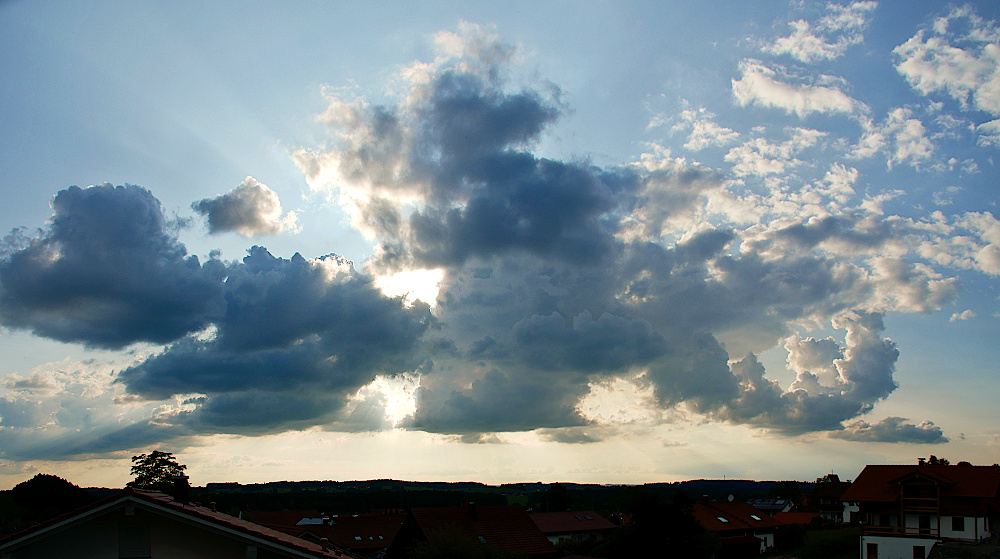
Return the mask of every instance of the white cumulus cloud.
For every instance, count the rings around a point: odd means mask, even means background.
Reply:
[[[741,78],[732,80],[732,91],[735,101],[742,106],[754,105],[779,109],[802,118],[814,113],[829,114],[841,113],[852,114],[859,110],[859,104],[847,94],[837,88],[811,83],[791,83],[782,79],[790,78],[756,60],[745,60],[740,63]]]

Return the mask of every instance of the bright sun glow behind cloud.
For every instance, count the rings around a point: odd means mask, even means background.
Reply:
[[[641,383],[641,379],[623,379],[619,378],[603,383],[591,383],[589,394],[581,401],[577,408],[585,418],[603,423],[623,424],[646,423],[653,423],[656,417],[653,388],[647,383]]]
[[[379,376],[368,386],[381,392],[385,399],[385,411],[387,419],[395,426],[407,416],[413,413],[416,409],[415,391],[419,384],[420,378],[418,374],[406,374],[393,377],[385,376]]]
[[[440,269],[432,270],[413,270],[400,272],[392,275],[377,277],[376,282],[377,287],[389,297],[403,296],[407,305],[411,306],[417,300],[423,301],[433,308],[436,304],[440,281],[443,277],[444,271]]]

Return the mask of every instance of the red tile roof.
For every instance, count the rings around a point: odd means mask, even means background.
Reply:
[[[868,465],[841,498],[845,501],[874,502],[893,502],[899,498],[899,481],[918,474],[941,483],[941,497],[967,497],[989,499],[997,497],[1000,492],[1000,466],[944,465]]]
[[[296,526],[297,530],[296,534],[302,536],[306,533],[311,534],[317,538],[325,538],[336,546],[354,551],[367,552],[388,547],[398,534],[407,515],[398,515],[369,515],[332,517],[329,524],[321,525],[308,525]]]
[[[464,507],[434,508],[415,509],[411,511],[412,518],[423,534],[431,542],[437,534],[455,530],[470,537],[484,540],[486,544],[496,549],[532,555],[548,555],[554,553],[555,548],[534,523],[523,508],[519,506],[472,506]]]
[[[810,524],[815,519],[820,517],[819,513],[815,512],[779,512],[772,517],[783,524]]]
[[[565,511],[561,512],[534,512],[529,514],[531,519],[544,534],[565,534],[577,532],[590,532],[614,529],[618,527],[592,511]]]
[[[717,532],[723,532],[727,531],[766,528],[775,528],[783,524],[748,504],[734,501],[728,502],[697,503],[692,508],[692,513],[699,524],[708,531]]]

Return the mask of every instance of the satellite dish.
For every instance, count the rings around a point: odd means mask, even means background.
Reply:
[[[733,502],[734,500],[734,496],[733,494],[729,494],[727,499],[728,499],[729,502]]]

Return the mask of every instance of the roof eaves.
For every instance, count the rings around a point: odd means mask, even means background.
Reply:
[[[124,506],[125,502],[131,500],[131,495],[123,493],[102,501],[98,501],[84,508],[50,520],[16,533],[12,534],[5,539],[0,540],[0,550],[14,548],[51,533],[62,531],[108,511]]]
[[[303,540],[299,542],[291,542],[286,539],[296,537],[259,525],[245,526],[230,522],[223,518],[207,515],[197,507],[186,505],[152,495],[137,493],[140,503],[165,513],[171,514],[177,519],[188,524],[200,526],[210,530],[231,535],[250,542],[272,548],[278,548],[305,558],[326,557],[336,556],[328,552],[317,544]],[[314,545],[321,549],[308,549]]]
[[[166,496],[129,489],[105,500],[92,504],[87,507],[13,535],[6,540],[0,540],[0,550],[16,548],[32,541],[69,528],[110,511],[124,507],[129,503],[164,513],[182,522],[233,536],[249,543],[261,545],[271,549],[278,548],[285,552],[307,559],[338,557],[320,546],[304,540],[301,545],[296,542],[289,542],[283,537],[292,537],[262,526],[257,529],[246,527],[241,529],[221,518],[206,515],[193,506],[178,503]],[[265,531],[281,535],[270,537]],[[319,549],[307,549],[311,545],[316,545]]]

